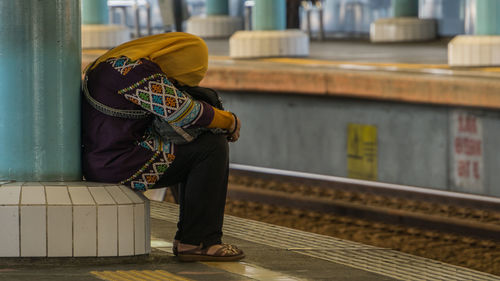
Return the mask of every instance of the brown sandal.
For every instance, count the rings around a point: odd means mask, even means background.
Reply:
[[[191,250],[183,251],[178,251],[177,255],[180,261],[188,262],[189,261],[234,261],[239,260],[245,257],[244,252],[236,247],[236,246],[228,244],[219,244],[222,246],[216,252],[212,254],[208,254],[208,249],[211,247],[204,248],[203,249],[201,245]]]

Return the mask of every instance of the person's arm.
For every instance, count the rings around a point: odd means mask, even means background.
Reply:
[[[166,121],[176,126],[184,128],[193,127],[219,128],[228,130],[230,132],[234,131],[236,126],[236,117],[230,112],[217,109],[205,102],[192,99],[189,95],[176,88],[171,81],[170,82],[164,74],[157,73],[147,77],[118,92],[128,100],[140,106],[144,109],[162,118]]]

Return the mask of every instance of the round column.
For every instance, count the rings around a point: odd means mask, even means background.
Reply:
[[[206,15],[191,17],[187,22],[187,32],[194,34],[203,38],[229,38],[235,31],[243,29],[243,18],[229,15],[229,4],[228,0],[206,0]]]
[[[461,35],[454,38],[448,45],[448,63],[452,66],[500,66],[500,2],[495,0],[475,0],[475,6],[476,13],[475,18],[475,35]]]
[[[286,30],[286,4],[285,0],[256,0],[252,14],[252,26],[254,30],[248,31],[237,31],[230,39],[230,56],[233,58],[248,58],[271,57],[284,57],[309,56],[309,38],[305,33],[297,29]]]
[[[255,0],[254,12],[253,12],[252,16],[253,30],[286,30],[286,4],[285,0]]]
[[[80,38],[80,2],[73,0],[62,0],[40,1],[20,0],[16,1],[0,1],[0,160],[0,180],[48,181],[69,180],[80,180],[80,86],[81,59]]]
[[[432,19],[419,19],[418,16],[419,0],[392,0],[391,9],[392,18],[382,18],[377,20],[370,25],[370,38],[372,42],[407,42],[424,41],[434,39],[436,36],[436,22]]]
[[[107,0],[82,0],[82,24],[109,24],[109,11],[107,3]]]
[[[476,4],[475,35],[500,35],[500,3],[496,0],[476,0]]]
[[[126,26],[116,25],[109,24],[109,9],[107,4],[107,0],[81,0],[82,20],[82,25],[81,29],[82,35],[82,47],[85,49],[106,49],[114,47],[131,39],[130,32]]]
[[[208,16],[217,15],[229,15],[229,5],[228,0],[207,0],[206,3],[206,13]]]
[[[418,17],[418,9],[419,5],[418,0],[393,0],[392,3],[392,13],[393,17]]]

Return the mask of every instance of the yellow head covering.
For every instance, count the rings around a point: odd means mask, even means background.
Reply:
[[[208,50],[206,44],[201,38],[187,33],[177,32],[167,33],[144,37],[122,44],[109,51],[97,59],[96,63],[91,67],[93,68],[102,62],[110,58],[125,56],[133,60],[144,58],[151,60],[160,66],[162,70],[169,78],[173,78],[183,85],[194,86],[198,85],[203,78],[207,70],[208,64]]]

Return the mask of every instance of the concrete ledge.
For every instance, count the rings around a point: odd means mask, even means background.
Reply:
[[[149,201],[126,187],[117,185],[85,182],[20,182],[0,183],[0,221],[3,225],[0,229],[0,257],[102,257],[144,255],[150,252],[149,207]]]
[[[131,40],[130,31],[126,26],[116,25],[88,25],[83,24],[81,28],[82,48],[112,48],[119,45],[123,43]]]
[[[283,58],[242,60],[233,60],[226,57],[217,57],[211,56],[207,75],[200,85],[226,91],[252,91],[332,96],[413,103],[500,109],[500,68],[494,68],[451,68],[446,65],[434,65],[370,63],[333,62],[321,60]],[[82,67],[84,67],[105,51],[84,51]]]
[[[322,95],[415,103],[500,109],[500,76],[497,72],[463,71],[456,71],[448,68],[424,69],[400,68],[396,65],[380,67],[358,64],[324,65],[320,64],[278,63],[279,59],[261,61],[224,61],[211,60],[206,77],[202,82],[202,86],[210,87],[221,90],[234,91],[257,91]]]
[[[488,36],[466,35],[461,35],[455,37],[448,45],[448,61],[449,65],[454,66],[500,66],[500,36]]]
[[[423,19],[408,17],[401,18],[381,18],[372,23],[370,27],[370,38],[372,42],[409,42],[424,41],[434,39],[436,36],[436,21],[431,19]]]
[[[230,37],[233,33],[239,30],[243,29],[243,19],[239,17],[225,16],[219,16],[213,15],[211,16],[204,16],[192,17],[188,19],[187,24],[187,32],[194,34],[203,38],[226,38]]]

